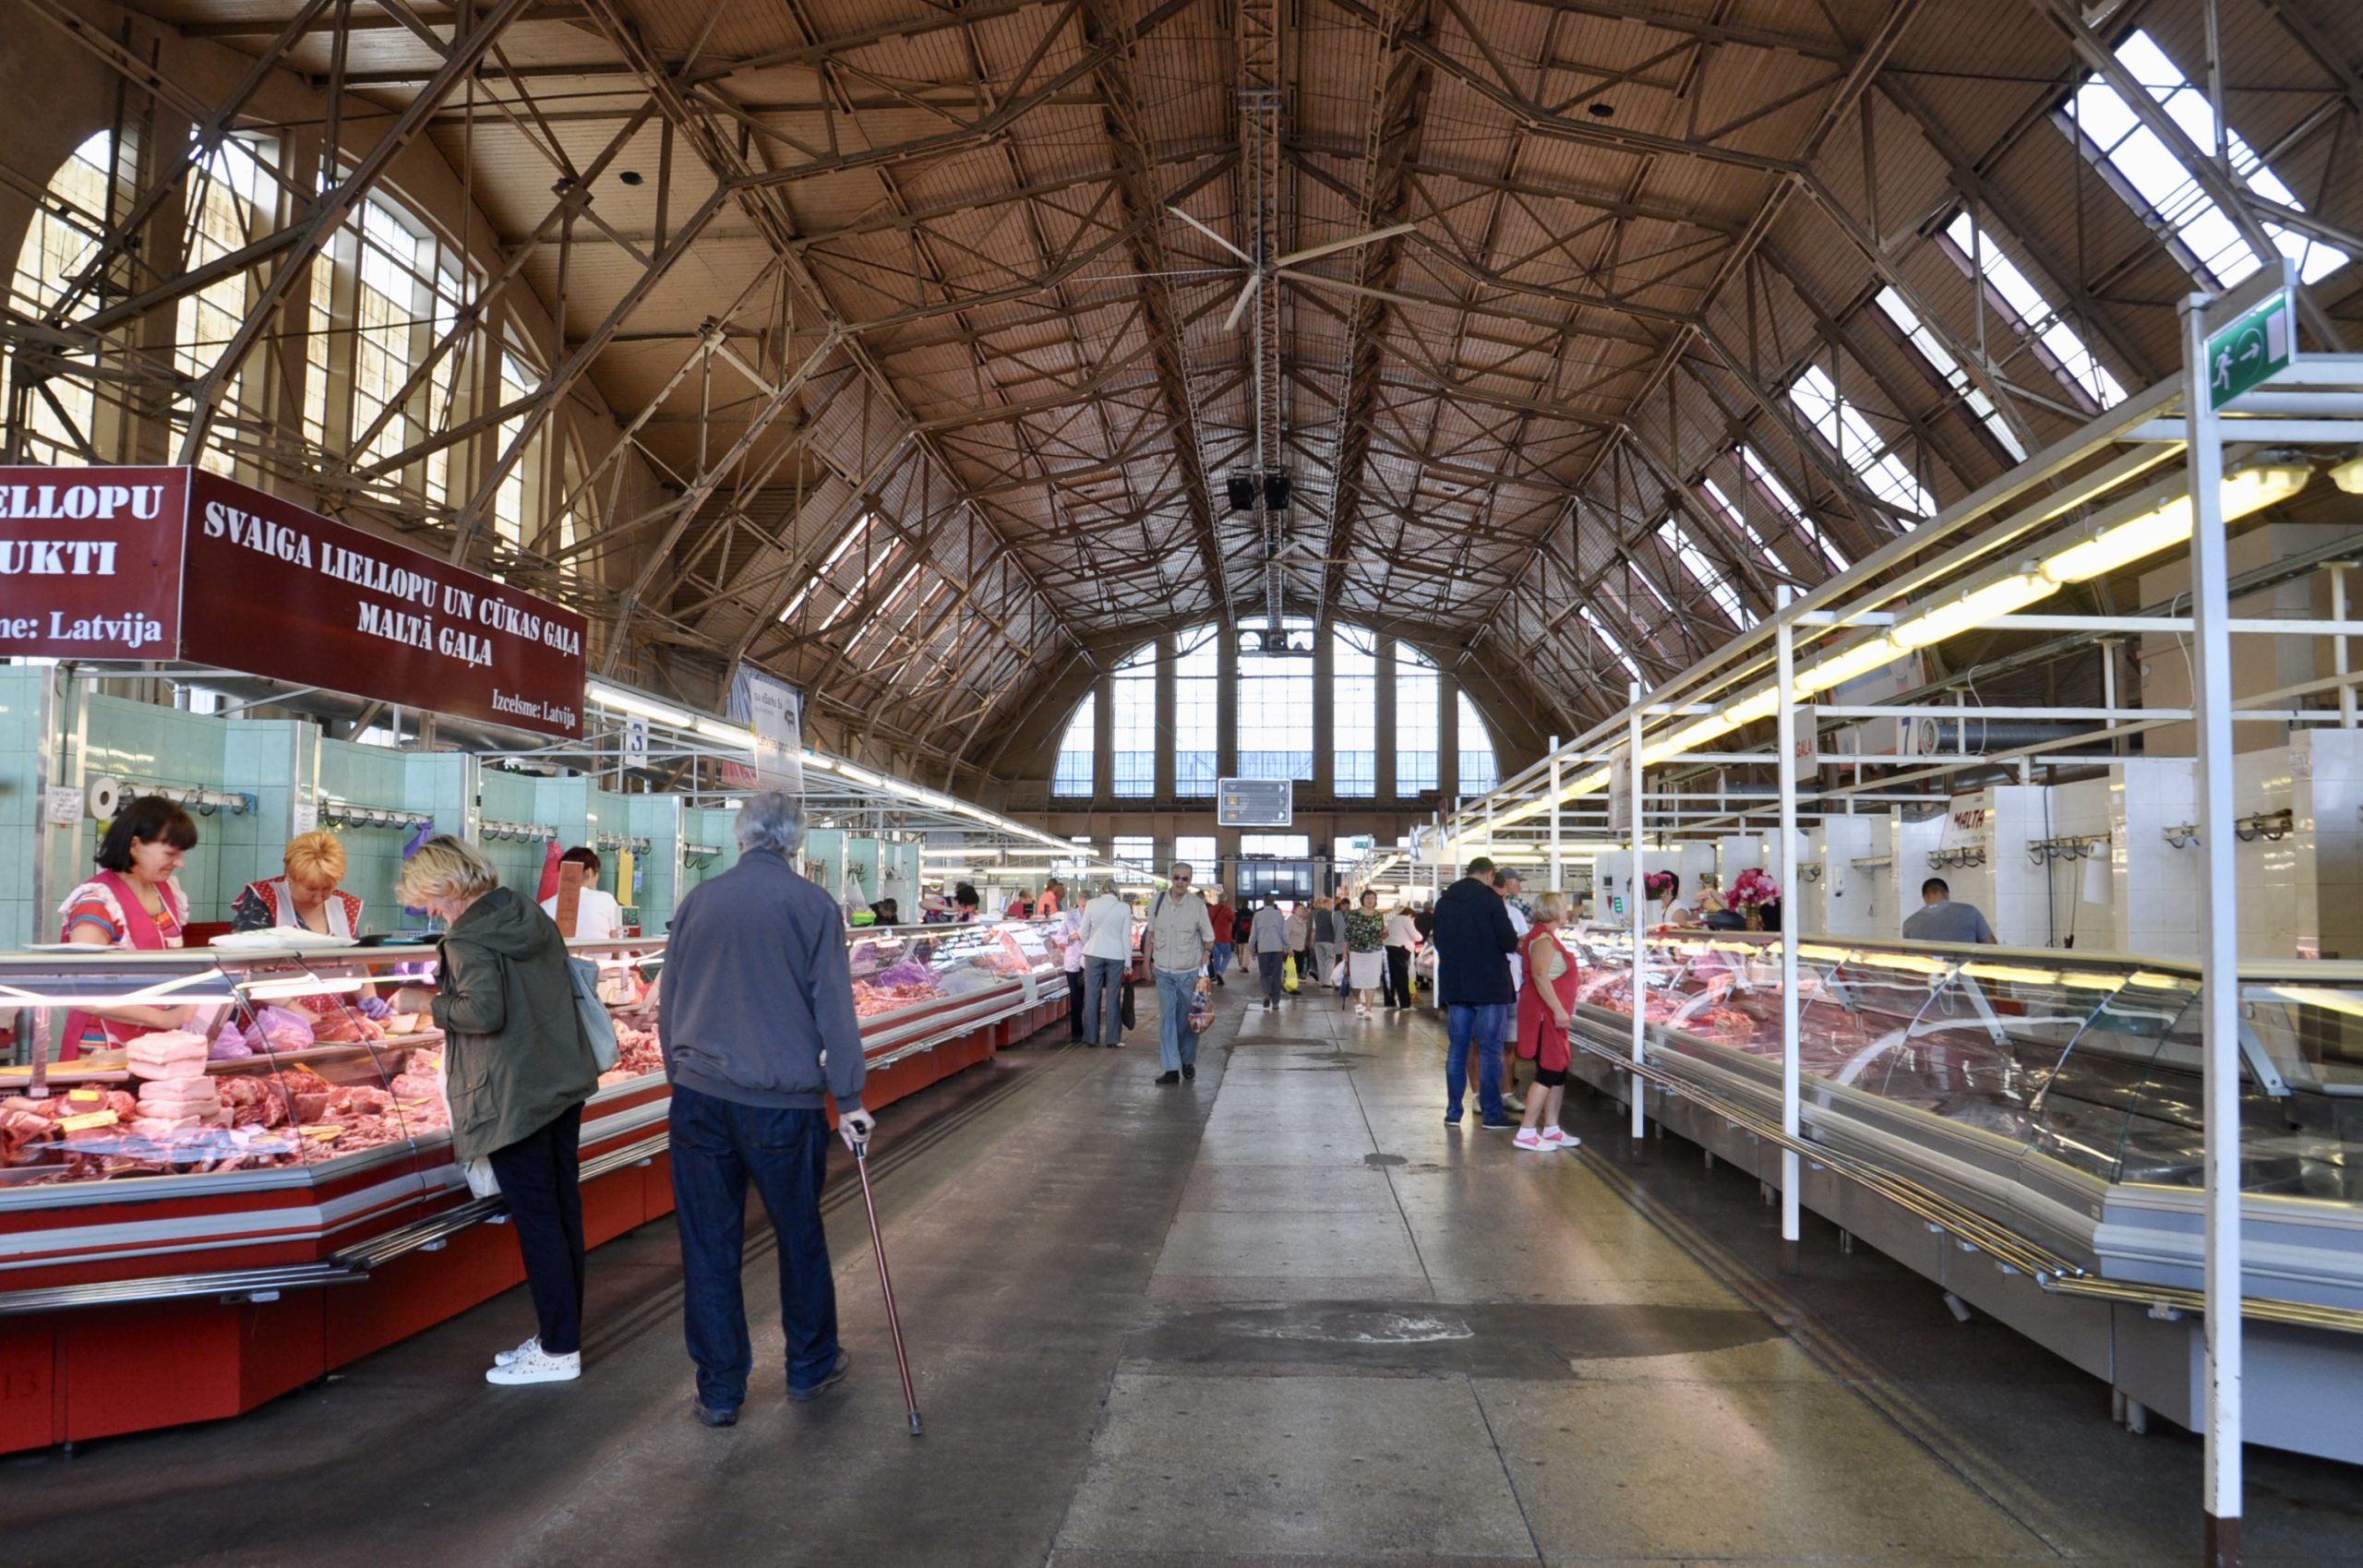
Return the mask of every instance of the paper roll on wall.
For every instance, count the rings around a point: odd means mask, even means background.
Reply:
[[[126,793],[122,782],[111,776],[102,775],[90,781],[87,788],[86,796],[90,815],[101,822],[110,821],[123,804]]]

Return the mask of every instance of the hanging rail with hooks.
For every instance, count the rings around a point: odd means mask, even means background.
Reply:
[[[1927,865],[1934,869],[1975,868],[1985,867],[1988,862],[1987,851],[1983,845],[1977,845],[1948,850],[1930,851],[1925,856]]]
[[[325,827],[350,829],[396,829],[408,830],[435,824],[433,814],[402,809],[373,807],[338,801],[321,801],[318,808],[319,822]]]
[[[2105,852],[2112,841],[2112,834],[2105,832],[2091,834],[2070,834],[2029,841],[2027,846],[2031,863],[2041,867],[2056,860],[2079,860]]]
[[[554,842],[558,836],[558,829],[549,825],[487,819],[479,823],[479,832],[482,838],[497,842]]]
[[[224,809],[234,816],[245,816],[257,808],[257,798],[253,794],[198,787],[140,784],[126,780],[123,786],[126,800],[140,795],[159,796],[209,818]]]
[[[636,855],[645,856],[651,850],[651,841],[648,837],[606,833],[600,833],[594,838],[593,845],[603,853],[630,849]]]

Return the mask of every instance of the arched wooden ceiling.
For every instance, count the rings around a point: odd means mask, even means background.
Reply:
[[[1622,702],[1628,676],[1601,628],[1651,678],[1683,666],[1793,581],[1810,583],[1913,521],[1804,419],[1786,388],[1816,365],[1937,505],[1957,498],[2085,416],[2077,393],[1940,240],[1964,209],[2127,388],[2175,370],[2175,307],[2193,273],[2071,137],[2062,106],[2138,28],[2203,84],[2214,18],[2226,120],[2285,182],[2292,205],[2202,162],[2198,183],[2253,246],[2270,221],[2340,245],[2362,217],[2363,7],[2299,0],[516,0],[456,15],[379,0],[141,0],[144,15],[412,119],[456,167],[567,332],[544,402],[587,380],[677,486],[660,515],[609,520],[627,565],[596,603],[610,669],[713,682],[741,656],[804,683],[898,745],[956,761],[1098,658],[1161,628],[1286,611],[1397,628],[1506,672],[1564,733]],[[1288,512],[1232,511],[1224,481],[1260,463],[1293,480]],[[2357,312],[2352,267],[2314,289],[2309,330],[2334,338]],[[1937,369],[1877,302],[1902,300],[1954,367]],[[1707,586],[1659,533],[1669,515],[1712,568]],[[1739,501],[1761,546],[1716,509],[1706,482]],[[1802,520],[1781,518],[1761,473],[1802,504]]]

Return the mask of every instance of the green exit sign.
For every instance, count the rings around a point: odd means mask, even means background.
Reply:
[[[2228,402],[2289,367],[2295,353],[2292,300],[2287,290],[2276,292],[2206,338],[2206,354],[2211,408],[2220,410]]]

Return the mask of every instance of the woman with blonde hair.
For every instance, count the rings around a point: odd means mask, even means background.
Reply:
[[[1563,892],[1552,891],[1536,897],[1529,911],[1531,927],[1523,941],[1523,976],[1517,1005],[1516,1054],[1536,1064],[1515,1146],[1529,1151],[1574,1150],[1581,1141],[1560,1129],[1559,1116],[1573,1058],[1569,1032],[1578,987],[1577,960],[1557,934],[1569,915],[1570,901]]]
[[[498,884],[495,867],[478,848],[446,834],[430,840],[408,861],[396,889],[402,903],[446,921],[430,1011],[446,1035],[444,1071],[451,1111],[454,1158],[462,1164],[486,1159],[509,1206],[539,1323],[539,1334],[497,1358],[486,1380],[498,1385],[569,1381],[579,1376],[586,1247],[579,1184],[579,1138],[583,1104],[597,1089],[598,1067],[579,1019],[563,936],[536,904]]]
[[[347,870],[346,852],[341,841],[330,832],[317,830],[296,835],[284,846],[282,876],[249,883],[234,901],[230,917],[233,929],[240,932],[285,927],[304,928],[321,935],[354,938],[362,935],[363,900],[338,888]]]

